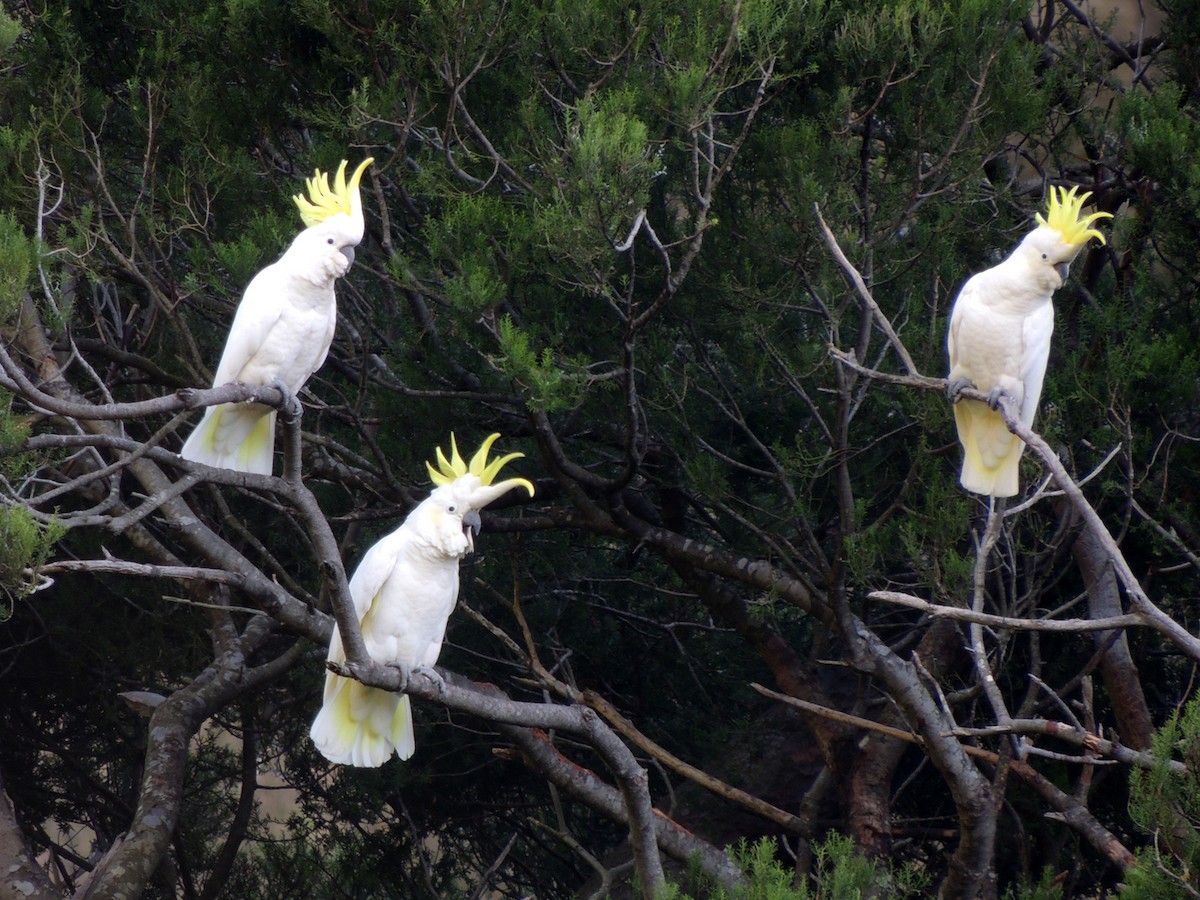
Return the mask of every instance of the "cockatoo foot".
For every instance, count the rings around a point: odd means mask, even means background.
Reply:
[[[420,674],[426,676],[436,684],[439,690],[439,693],[447,687],[446,681],[434,667],[428,666],[417,666],[412,669],[413,674]]]
[[[947,398],[952,405],[959,401],[962,391],[968,389],[976,389],[976,385],[970,379],[963,377],[951,379],[947,382],[946,394]]]
[[[1010,395],[1000,387],[996,387],[987,393],[987,404],[994,412],[1000,409],[1002,399],[1008,399]]]
[[[278,378],[273,378],[267,386],[279,391],[283,398],[280,408],[287,420],[293,421],[299,418],[302,414],[301,406],[297,398],[288,385]]]

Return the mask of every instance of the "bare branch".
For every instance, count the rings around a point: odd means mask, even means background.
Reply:
[[[845,255],[832,231],[826,223],[818,205],[814,204],[814,211],[830,252],[851,281],[860,297],[869,310],[880,329],[884,332],[891,346],[900,358],[908,375],[913,376],[917,375],[917,368],[903,343],[895,331],[890,321],[876,302],[861,274]]]
[[[61,900],[62,893],[52,884],[31,850],[23,834],[4,786],[0,777],[0,858],[6,861],[0,872],[0,893],[7,897],[20,897],[32,900]]]
[[[592,745],[617,780],[627,814],[631,845],[634,853],[639,879],[646,896],[652,896],[665,881],[656,841],[653,807],[649,795],[647,774],[628,749],[592,709],[578,705],[567,706],[513,701],[496,689],[485,690],[471,682],[452,676],[443,670],[417,669],[407,672],[400,666],[383,666],[371,660],[363,648],[357,659],[347,645],[347,663],[326,663],[333,672],[381,689],[402,692],[440,703],[450,708],[475,715],[489,722],[565,731],[578,736]]]
[[[955,607],[935,604],[915,596],[898,592],[881,590],[868,593],[868,598],[911,608],[928,614],[965,622],[973,622],[993,628],[1029,631],[1069,633],[1100,631],[1133,626],[1144,626],[1148,624],[1142,616],[1135,614],[1128,614],[1100,619],[1029,619],[988,614],[961,607]]]
[[[1165,637],[1194,661],[1200,662],[1200,640],[1155,605],[1145,593],[1116,542],[1101,519],[1051,448],[1041,437],[1019,421],[1018,413],[1009,397],[1001,396],[998,409],[1002,414],[1009,429],[1026,443],[1037,455],[1051,472],[1055,480],[1087,527],[1108,556],[1135,612],[1144,618],[1147,624]],[[962,392],[962,396],[984,402],[988,399],[982,392],[971,389]]]

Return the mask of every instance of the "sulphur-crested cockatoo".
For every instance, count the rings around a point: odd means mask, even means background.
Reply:
[[[1047,366],[1053,323],[1052,293],[1065,282],[1069,264],[1092,236],[1104,244],[1104,238],[1091,224],[1112,214],[1097,211],[1083,217],[1081,210],[1090,193],[1076,196],[1076,189],[1051,188],[1047,216],[1036,215],[1037,226],[1002,263],[971,277],[960,291],[951,314],[948,335],[949,364],[948,393],[953,403],[958,435],[965,452],[960,479],[966,489],[984,495],[1009,498],[1018,492],[1018,467],[1025,443],[1011,433],[996,406],[1001,395],[1007,395],[1018,409],[1021,423],[1032,428]],[[962,390],[971,386],[990,396],[991,404],[959,397]]]
[[[427,464],[436,489],[410,513],[400,527],[374,544],[365,554],[348,585],[367,651],[373,660],[382,664],[401,663],[411,668],[436,664],[448,622],[459,592],[459,561],[474,549],[473,536],[480,527],[479,510],[517,486],[526,488],[532,497],[535,488],[527,479],[515,478],[493,483],[501,467],[521,453],[511,453],[488,463],[487,455],[498,434],[490,435],[467,465],[463,460],[451,435],[451,459],[437,449],[438,467]],[[320,753],[334,763],[368,767],[378,767],[395,754],[404,760],[412,756],[415,746],[409,697],[327,672],[322,706],[309,732]],[[340,633],[335,625],[327,660],[342,663],[345,659]]]
[[[294,198],[306,227],[278,261],[258,272],[248,285],[234,317],[214,379],[214,387],[234,382],[265,386],[279,381],[295,393],[323,363],[331,345],[336,323],[335,281],[349,270],[364,233],[364,219],[359,190],[360,179],[373,159],[365,159],[346,183],[346,161],[342,161],[331,188],[327,174],[319,170],[307,181],[308,197],[298,194]],[[180,452],[185,459],[244,472],[271,475],[273,461],[275,408],[253,403],[230,403],[209,407]]]

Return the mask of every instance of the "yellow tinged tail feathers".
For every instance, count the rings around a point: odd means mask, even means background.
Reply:
[[[238,403],[219,405],[207,408],[203,418],[188,438],[180,452],[183,458],[215,467],[256,474],[272,475],[276,410],[257,405]]]
[[[1019,463],[1025,447],[1024,443],[1009,431],[1001,414],[978,401],[961,398],[953,407],[960,441],[964,449],[964,455],[960,481],[963,487],[975,493],[997,497],[1015,496],[1019,490]]]
[[[363,767],[379,767],[395,753],[401,760],[410,758],[416,750],[410,703],[408,696],[369,687],[353,680],[330,673],[326,677],[324,702],[310,730],[311,739],[323,755],[333,763]]]

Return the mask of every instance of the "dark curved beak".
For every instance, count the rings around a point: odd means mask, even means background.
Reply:
[[[467,538],[468,543],[471,553],[475,547],[473,547],[474,535],[479,533],[481,529],[481,518],[479,512],[472,509],[465,513],[462,518],[464,533]]]
[[[1054,269],[1058,273],[1063,284],[1066,282],[1069,272],[1069,263],[1064,262],[1054,265]]]
[[[355,254],[354,245],[345,245],[338,249],[347,259],[351,266],[354,264],[355,258]]]

